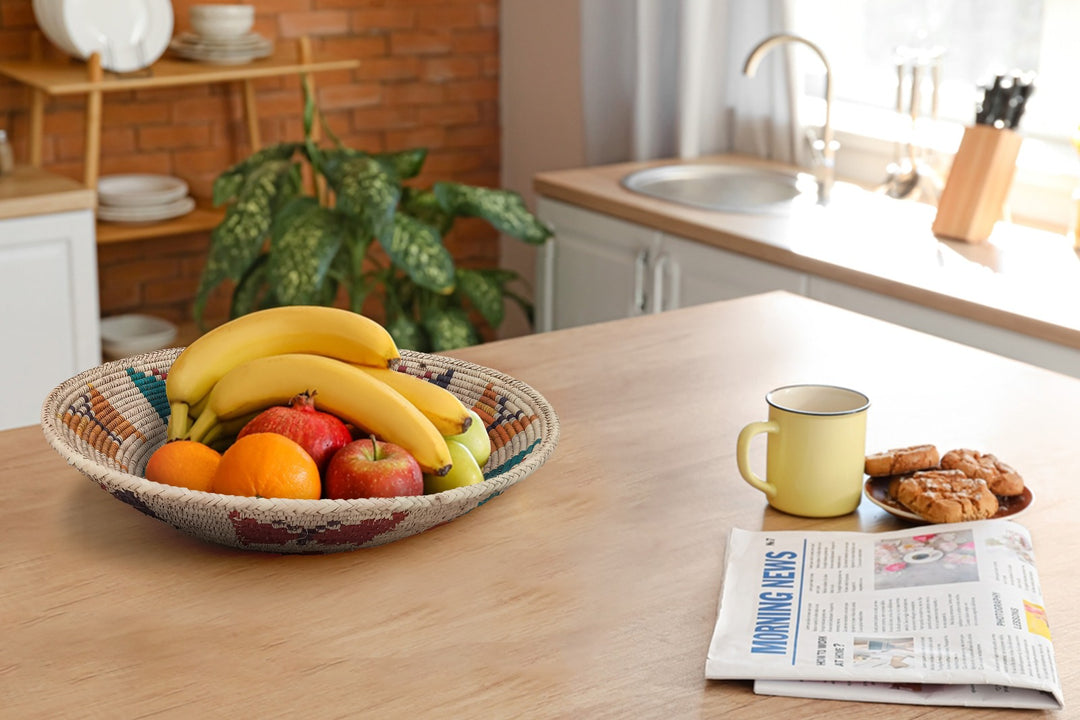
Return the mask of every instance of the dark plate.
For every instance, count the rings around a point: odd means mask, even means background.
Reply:
[[[868,478],[864,484],[864,494],[873,503],[896,517],[912,522],[926,524],[928,521],[913,513],[889,496],[888,489],[890,478]],[[990,519],[1007,518],[1014,518],[1029,508],[1033,501],[1033,496],[1029,487],[1025,486],[1023,493],[1019,496],[1009,497],[998,497],[999,505],[998,512]]]

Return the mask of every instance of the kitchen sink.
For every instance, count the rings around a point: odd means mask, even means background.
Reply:
[[[664,200],[716,211],[753,214],[784,214],[795,205],[817,202],[817,180],[809,173],[780,171],[727,163],[721,164],[677,164],[657,166],[637,171],[624,177],[620,183],[630,191]]]

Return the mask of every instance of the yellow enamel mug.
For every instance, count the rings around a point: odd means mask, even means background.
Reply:
[[[870,401],[863,393],[837,386],[805,384],[777,388],[766,395],[769,411],[768,422],[752,422],[741,430],[737,443],[737,460],[740,473],[749,484],[765,493],[771,506],[786,513],[809,517],[833,517],[853,512],[861,500],[865,457],[866,419]],[[767,433],[766,464],[766,480],[761,479],[750,468],[749,451],[752,438],[763,433]]]

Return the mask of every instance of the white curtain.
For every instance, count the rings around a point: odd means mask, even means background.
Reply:
[[[772,50],[752,79],[741,73],[746,58],[756,44],[769,35],[790,30],[788,0],[582,0],[582,71],[586,158],[588,165],[672,157],[691,158],[714,153],[737,152],[790,163],[806,164],[808,157],[793,115],[796,91],[788,44]]]

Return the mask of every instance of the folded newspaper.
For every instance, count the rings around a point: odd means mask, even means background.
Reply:
[[[886,533],[731,530],[719,610],[706,664],[707,679],[752,679],[758,694],[914,704],[1061,709],[1064,703],[1029,532],[1016,522],[998,520],[944,525],[932,525]]]

